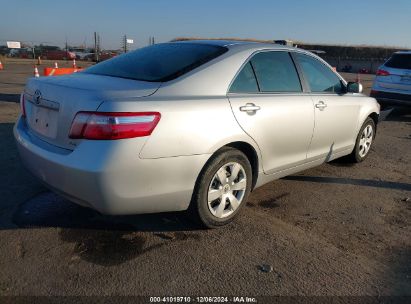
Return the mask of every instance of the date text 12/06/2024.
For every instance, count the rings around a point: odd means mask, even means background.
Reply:
[[[202,296],[196,297],[169,297],[150,297],[150,303],[257,303],[257,299],[253,297],[245,297],[241,296],[229,297],[206,297]]]

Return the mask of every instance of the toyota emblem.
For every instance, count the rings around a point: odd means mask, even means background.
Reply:
[[[36,104],[40,104],[40,103],[42,96],[40,90],[36,90],[34,94],[34,101]]]

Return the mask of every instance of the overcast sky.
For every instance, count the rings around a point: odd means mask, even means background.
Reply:
[[[93,45],[93,31],[99,32],[102,42],[102,47],[106,49],[116,49],[121,47],[121,37],[125,34],[136,41],[133,48],[147,45],[149,36],[154,36],[157,42],[164,42],[180,36],[201,37],[228,37],[270,39],[289,39],[312,43],[345,44],[360,44],[394,46],[411,48],[411,0],[392,0],[388,1],[366,0],[299,0],[272,1],[258,0],[141,0],[81,0],[58,1],[54,0],[1,0],[0,11],[0,44],[4,44],[8,40],[49,44],[63,46],[67,37],[69,44],[77,45],[82,44]]]

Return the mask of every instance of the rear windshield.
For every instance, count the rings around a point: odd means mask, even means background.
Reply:
[[[392,68],[403,69],[411,69],[411,54],[395,54],[386,62],[385,66]]]
[[[188,72],[213,59],[227,51],[225,47],[201,44],[181,43],[164,43],[143,48],[114,58],[103,62],[89,68],[84,71],[86,73],[111,76],[153,82],[161,82],[174,79]]]

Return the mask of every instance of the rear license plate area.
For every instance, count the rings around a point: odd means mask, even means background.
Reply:
[[[58,111],[54,109],[44,107],[33,104],[35,103],[30,103],[31,107],[28,119],[29,127],[36,132],[46,137],[51,138],[56,138],[57,134]]]

